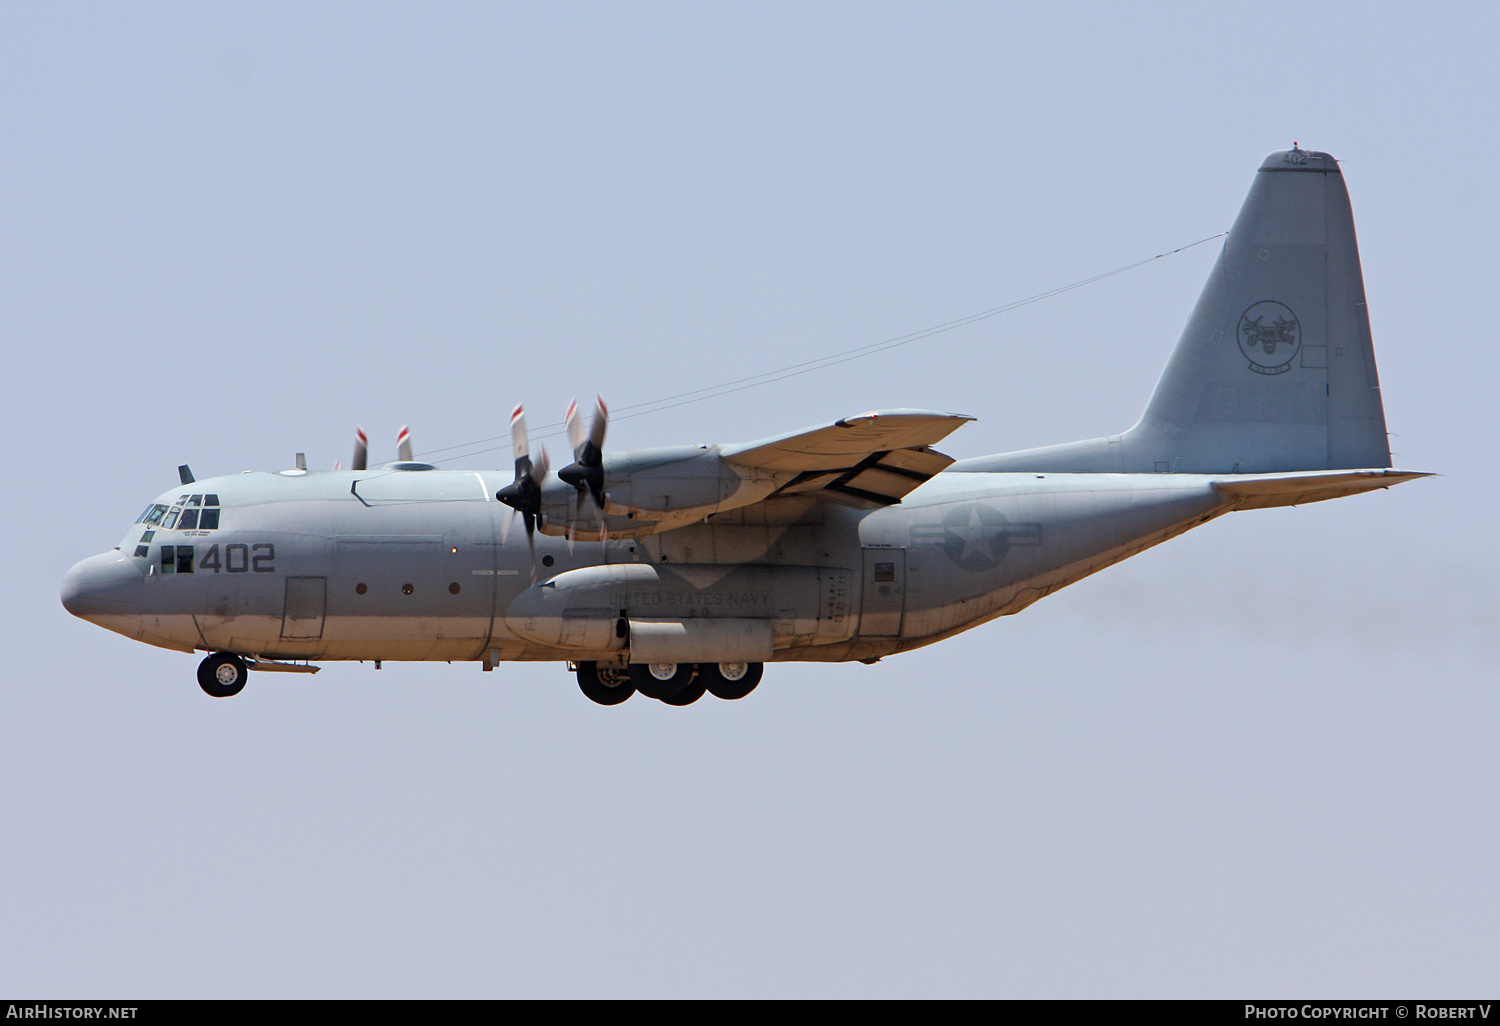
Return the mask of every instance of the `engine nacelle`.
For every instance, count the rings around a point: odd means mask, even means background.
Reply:
[[[698,521],[715,513],[755,503],[769,495],[788,476],[736,465],[723,459],[717,446],[656,448],[603,455],[605,510],[603,516],[587,493],[555,478],[544,484],[540,528],[545,534],[597,538],[603,526],[611,538],[652,534]]]

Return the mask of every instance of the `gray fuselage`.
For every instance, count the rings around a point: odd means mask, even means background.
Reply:
[[[238,652],[272,660],[630,660],[631,636],[663,622],[712,633],[740,625],[743,653],[778,660],[868,660],[930,643],[1026,606],[1044,595],[1234,507],[1206,475],[942,472],[894,507],[866,511],[801,496],[773,499],[658,534],[600,542],[536,536],[535,557],[511,510],[493,498],[508,476],[493,472],[377,470],[362,472],[253,473],[196,482],[162,494],[149,510],[168,507],[155,524],[137,523],[116,550],[83,562],[69,575],[78,614],[127,636],[170,649]],[[182,514],[207,497],[219,502],[217,527],[181,529]]]

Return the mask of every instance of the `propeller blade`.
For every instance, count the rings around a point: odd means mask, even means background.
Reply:
[[[570,403],[565,416],[566,429],[570,444],[575,460],[580,458],[583,446],[586,440],[586,431],[578,412],[578,405],[575,397]]]
[[[511,420],[513,444],[515,455],[515,477],[512,483],[496,492],[496,499],[521,513],[532,558],[532,580],[536,576],[534,535],[541,508],[542,493],[541,482],[546,478],[548,463],[545,448],[541,449],[537,463],[533,465],[530,455],[523,408],[518,405],[513,412]]]
[[[408,462],[413,460],[413,453],[410,432],[408,426],[403,426],[398,436],[398,460]]]
[[[588,439],[594,449],[602,454],[602,450],[608,425],[608,412],[602,396],[596,396],[596,408]]]
[[[511,416],[511,428],[514,455],[518,464],[521,459],[529,455],[529,448],[523,407],[519,404],[514,410]]]
[[[522,515],[529,548],[531,567],[531,580],[534,584],[537,577],[537,565],[535,539],[536,516],[528,511],[523,511]]]
[[[587,489],[597,508],[602,512],[604,508],[602,449],[608,427],[608,412],[602,397],[596,397],[596,410],[588,433],[585,438],[576,413],[576,400],[569,410],[569,432],[575,443],[575,462],[559,471],[557,476],[580,491]]]
[[[368,452],[367,437],[361,426],[356,428],[356,440],[351,465],[351,470],[362,471],[367,469],[367,460]]]

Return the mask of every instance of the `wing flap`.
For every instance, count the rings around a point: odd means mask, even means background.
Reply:
[[[782,495],[818,492],[822,498],[861,508],[874,508],[898,503],[908,494],[954,462],[952,458],[925,447],[920,450],[901,450],[871,453],[848,469],[823,472],[804,472],[776,491]]]

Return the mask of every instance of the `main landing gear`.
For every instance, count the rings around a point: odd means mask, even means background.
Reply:
[[[245,661],[235,654],[222,652],[210,655],[201,662],[197,672],[199,684],[203,691],[212,697],[221,698],[237,695],[245,686],[248,676],[248,669]]]
[[[763,671],[762,663],[718,663],[684,664],[670,663],[630,664],[628,669],[600,667],[594,662],[579,662],[577,666],[577,679],[584,695],[598,704],[615,705],[625,701],[635,692],[673,706],[689,706],[708,692],[724,700],[735,700],[747,696],[760,681]]]

